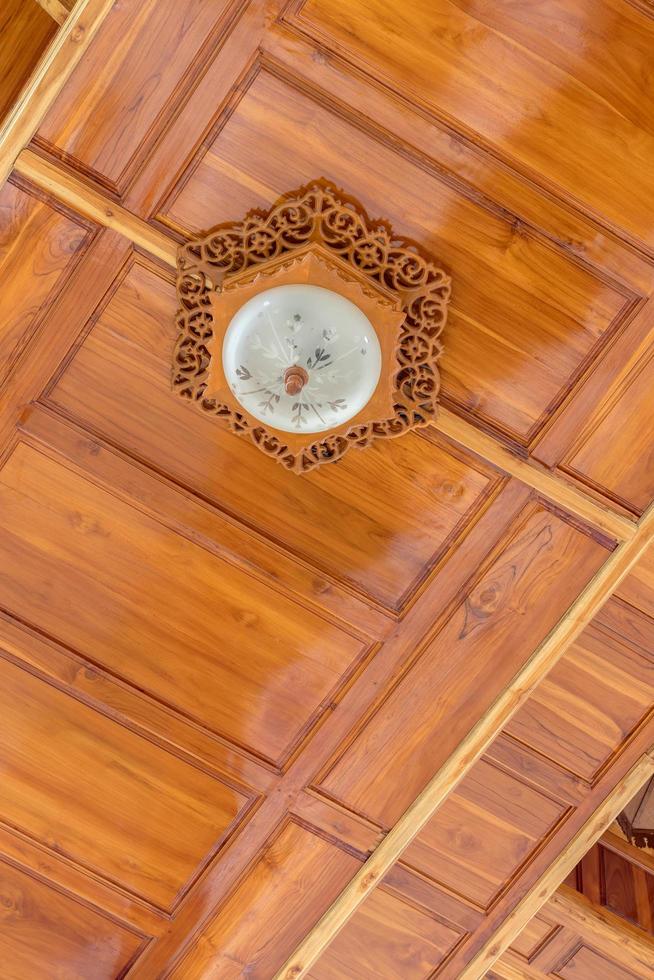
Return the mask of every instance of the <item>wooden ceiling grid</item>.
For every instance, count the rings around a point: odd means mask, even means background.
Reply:
[[[538,6],[476,0],[415,0],[410,13],[377,0],[80,0],[69,14],[44,2],[60,32],[33,35],[34,58],[51,45],[0,130],[0,348],[4,383],[0,414],[0,652],[3,788],[0,804],[0,956],[8,976],[30,980],[54,964],[62,977],[417,978],[651,976],[652,940],[557,887],[654,769],[654,498],[652,366],[654,138],[651,134],[654,15],[641,0],[550,0]],[[443,411],[436,425],[297,478],[170,393],[176,300],[173,268],[178,243],[318,177],[327,178],[445,263],[454,285],[443,363]]]

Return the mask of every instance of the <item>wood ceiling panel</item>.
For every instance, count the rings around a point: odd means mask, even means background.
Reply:
[[[20,445],[0,474],[3,579],[0,583],[0,602],[4,607],[195,721],[262,756],[277,762],[316,719],[366,648],[359,641],[287,599],[28,447]]]
[[[373,218],[378,216],[380,199],[384,201],[384,215],[397,231],[418,242],[456,272],[456,283],[448,317],[447,359],[443,366],[445,396],[478,418],[496,425],[517,441],[528,442],[612,332],[629,305],[626,296],[576,263],[563,251],[520,228],[510,218],[467,197],[372,137],[361,120],[358,125],[265,67],[252,71],[246,91],[217,124],[218,133],[159,213],[161,219],[187,234],[221,221],[235,220],[254,207],[266,207],[283,192],[324,174],[361,200]]]
[[[3,790],[0,805],[0,820],[44,846],[163,909],[168,909],[219,845],[248,801],[243,795],[165,752],[11,663],[0,660],[0,706],[5,734],[3,741]]]
[[[219,31],[230,9],[243,5],[233,0],[192,0],[182,3],[171,0],[144,0],[136,7],[131,3],[116,4],[100,29],[94,42],[40,128],[37,142],[112,190],[120,190],[162,124],[161,115],[173,112],[183,86],[189,86],[220,35]]]
[[[515,672],[561,614],[580,585],[588,579],[605,557],[604,547],[537,504],[529,504],[461,597],[450,618],[361,731],[358,737],[320,782],[324,792],[387,826],[394,822],[426,783],[443,755],[470,729],[471,712],[478,713],[480,697],[492,701],[494,691]],[[520,616],[521,631],[515,631],[515,616]],[[475,690],[474,704],[468,699]]]
[[[643,657],[621,642],[618,636],[591,626],[554,668],[507,727],[509,733],[582,778],[592,782],[600,768],[645,717],[654,703],[654,659]]]
[[[654,496],[654,454],[651,443],[651,434],[654,429],[654,403],[651,393],[654,382],[654,357],[650,353],[640,359],[628,376],[608,392],[591,417],[581,437],[561,464],[564,471],[580,478],[590,486],[636,513],[641,515]]]
[[[203,975],[206,969],[221,980],[229,980],[245,975],[254,980],[269,980],[281,964],[286,953],[301,936],[306,928],[320,916],[359,864],[356,858],[294,822],[288,822],[268,843],[255,866],[223,907],[219,916],[180,965],[171,972],[171,980],[180,980]]]
[[[366,452],[365,456],[352,452],[337,469],[327,467],[291,483],[282,467],[270,467],[261,454],[244,440],[235,441],[231,433],[177,397],[171,397],[170,384],[176,303],[173,285],[153,269],[136,263],[122,281],[51,393],[49,400],[116,444],[140,456],[291,551],[391,609],[400,609],[497,486],[498,477],[480,464],[472,464],[442,445],[427,444],[415,435]]]
[[[424,980],[431,976],[435,965],[441,962],[460,938],[458,933],[422,911],[414,908],[384,891],[377,891],[371,900],[357,912],[333,944],[307,975],[307,980],[368,980],[373,976],[381,980],[400,977],[404,980]]]
[[[598,976],[605,980],[635,980],[636,975],[632,971],[599,952],[585,945],[581,945],[560,965],[552,975],[563,980],[597,980]]]
[[[83,251],[91,236],[88,224],[52,207],[15,184],[7,183],[0,191],[0,281],[2,285],[2,302],[0,310],[0,383],[5,381],[26,345],[32,340],[41,323],[43,313],[74,269],[76,259]]]
[[[617,594],[628,603],[654,620],[654,556],[650,552],[640,561],[618,589]]]
[[[398,838],[387,831],[427,783],[436,788],[427,826],[361,888],[381,882],[310,970],[312,977],[479,979],[499,949],[516,942],[493,974],[507,978],[602,974],[604,961],[640,976],[602,935],[546,908],[518,940],[513,924],[534,913],[577,840],[590,841],[604,809],[639,768],[651,773],[654,619],[646,558],[572,648],[566,649],[651,533],[652,517],[637,525],[621,513],[640,514],[654,493],[649,464],[647,388],[651,341],[653,136],[647,115],[654,20],[642,0],[550,0],[534,5],[444,0],[393,10],[379,0],[119,0],[90,45],[86,40],[111,4],[79,1],[80,26],[67,40],[29,113],[34,127],[62,75],[61,57],[86,52],[27,154],[17,138],[0,150],[17,169],[0,202],[6,245],[0,287],[11,373],[0,413],[0,710],[3,715],[5,784],[0,797],[0,858],[30,884],[14,902],[6,931],[0,901],[0,961],[12,980],[81,975],[103,980],[249,976],[269,980],[373,851]],[[177,242],[323,175],[448,265],[455,288],[443,363],[445,425],[349,456],[342,463],[296,479],[170,391],[176,300],[171,267]],[[510,711],[565,650],[566,654],[503,733]]]
[[[0,863],[0,958],[3,980],[41,980],[46,974],[54,980],[88,980],[92,978],[115,978],[122,975],[143,944],[143,938],[128,931],[90,908],[1,860]]]
[[[0,14],[0,34],[2,38],[0,49],[0,121],[4,118],[11,108],[34,67],[56,31],[56,23],[35,0],[4,0]]]
[[[482,759],[474,767],[405,852],[403,861],[435,879],[439,883],[456,892],[478,907],[487,908],[563,816],[566,808],[521,782],[516,778]]]
[[[498,3],[419,0],[409,15],[399,6],[390,12],[383,0],[296,0],[286,17],[384,82],[445,118],[454,120],[529,173],[651,246],[654,241],[653,221],[654,150],[651,48],[654,44],[654,21],[644,9],[618,0],[554,2],[535,8],[502,0]]]

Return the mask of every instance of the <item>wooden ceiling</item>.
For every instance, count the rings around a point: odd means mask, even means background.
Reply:
[[[625,924],[600,888],[579,897],[562,883],[654,769],[654,357],[654,10],[648,0],[412,0],[76,0],[8,0],[1,27],[0,232],[0,973],[3,980],[310,977],[316,980],[634,979],[654,974],[654,944],[645,921]],[[452,276],[453,296],[444,339],[442,409],[437,424],[298,478],[171,393],[177,245],[318,178],[327,179],[437,258]]]

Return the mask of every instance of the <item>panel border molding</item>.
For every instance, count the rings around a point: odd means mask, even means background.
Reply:
[[[641,519],[637,535],[617,547],[572,604],[566,613],[432,778],[425,788],[407,809],[324,916],[305,937],[275,976],[275,980],[300,980],[306,973],[391,866],[397,860],[492,742],[608,599],[654,540],[654,504]],[[619,802],[630,798],[652,770],[654,761],[647,755],[634,767],[640,781],[636,786],[631,780],[631,794],[619,797]],[[481,973],[466,975],[465,980],[481,977],[492,964],[484,961]],[[607,828],[602,825],[597,837]],[[624,779],[620,786],[629,785]],[[514,939],[512,934],[505,946]]]

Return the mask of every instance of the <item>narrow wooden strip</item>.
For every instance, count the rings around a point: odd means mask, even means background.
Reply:
[[[442,406],[433,426],[447,437],[501,468],[549,499],[557,502],[560,506],[619,540],[628,540],[636,534],[637,524],[628,518],[612,511],[567,481],[551,473],[536,463],[518,458],[493,438]]]
[[[4,184],[20,151],[27,145],[87,48],[96,32],[111,9],[116,0],[79,0],[75,8],[67,18],[41,59],[0,128],[0,187]]]
[[[397,822],[318,923],[308,934],[276,975],[276,980],[295,980],[305,975],[363,901],[482,755],[539,683],[559,660],[641,557],[654,538],[654,507],[650,507],[642,519],[634,537],[618,546],[554,628],[455,750]],[[597,836],[607,828],[608,824],[602,826]],[[653,764],[650,759],[647,764],[649,772]]]
[[[622,919],[603,907],[595,905],[586,898],[567,886],[561,885],[548,902],[547,908],[562,925],[578,930],[583,937],[592,937],[593,943],[608,955],[625,954],[641,965],[654,971],[654,939],[643,930]]]
[[[460,974],[459,980],[480,980],[516,938],[529,921],[551,897],[580,859],[593,845],[610,825],[622,808],[654,772],[654,760],[651,755],[647,754],[640,758],[624,778],[611,792],[551,865],[532,886]]]
[[[634,866],[640,868],[650,875],[654,875],[654,855],[648,850],[637,848],[612,830],[610,830],[601,838],[601,845],[607,849],[621,855]]]
[[[51,16],[58,24],[63,25],[69,15],[69,11],[60,0],[36,0],[43,10]]]
[[[507,950],[503,957],[494,964],[492,971],[487,976],[501,978],[501,980],[547,980],[546,974],[524,962],[514,953],[510,950]]]
[[[76,177],[29,149],[25,149],[20,153],[15,166],[16,171],[81,214],[119,233],[174,268],[176,264],[177,245],[174,240],[152,228],[148,223],[111,201]]]

